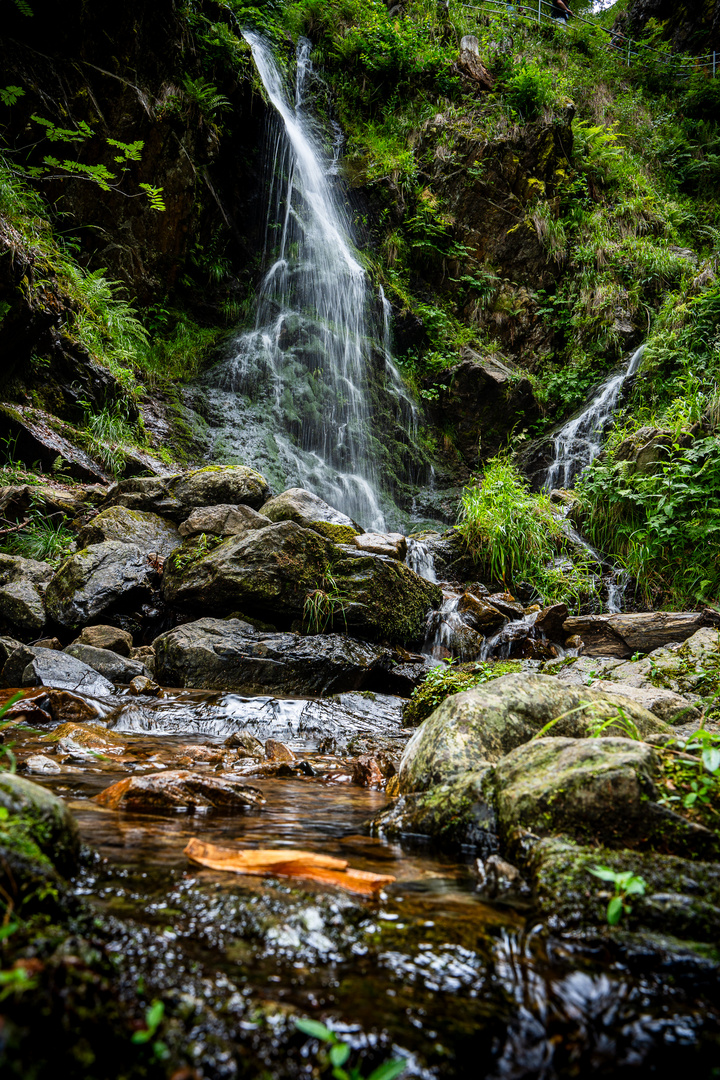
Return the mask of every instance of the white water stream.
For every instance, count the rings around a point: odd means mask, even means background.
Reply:
[[[378,395],[385,395],[383,409],[400,431],[400,442],[413,444],[417,421],[416,408],[392,361],[389,346],[389,304],[374,291],[352,245],[352,229],[342,191],[336,179],[343,133],[334,124],[331,155],[326,154],[324,137],[306,103],[313,74],[308,40],[300,40],[293,91],[267,43],[253,32],[244,32],[272,109],[265,250],[266,271],[259,289],[254,329],[239,333],[231,356],[210,373],[208,394],[218,435],[213,460],[239,459],[268,473],[273,482],[304,486],[370,530],[383,530],[386,524],[379,491],[392,488],[379,463],[386,431],[379,432],[375,413]]]

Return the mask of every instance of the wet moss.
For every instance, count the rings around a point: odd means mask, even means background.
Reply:
[[[410,699],[403,707],[403,726],[408,727],[416,727],[425,719],[448,697],[460,692],[474,688],[503,675],[517,673],[522,670],[522,664],[517,661],[490,661],[488,662],[473,662],[460,665],[435,668],[414,691]]]
[[[337,524],[330,522],[320,520],[307,522],[306,527],[310,528],[329,539],[339,544],[352,544],[355,536],[359,535],[359,530],[355,529],[351,526]]]

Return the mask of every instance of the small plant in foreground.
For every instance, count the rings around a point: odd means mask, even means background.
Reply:
[[[308,1018],[297,1018],[295,1022],[297,1029],[330,1047],[328,1051],[322,1047],[318,1052],[318,1059],[322,1067],[332,1066],[332,1076],[337,1080],[363,1080],[362,1072],[359,1067],[351,1067],[349,1071],[344,1068],[352,1049],[322,1023]],[[365,1080],[394,1080],[405,1071],[406,1063],[403,1059],[394,1059],[380,1064]]]
[[[157,1060],[164,1060],[170,1055],[165,1042],[154,1038],[164,1017],[165,1008],[163,1002],[155,999],[147,1009],[145,1015],[146,1027],[133,1033],[131,1042],[141,1045],[152,1042],[153,1055]]]
[[[326,569],[323,576],[321,586],[309,592],[306,596],[303,609],[303,626],[307,633],[312,634],[324,633],[328,627],[332,626],[337,616],[341,616],[346,632],[347,624],[345,612],[345,604],[348,598],[342,593],[330,570]]]
[[[612,926],[619,922],[623,914],[630,914],[632,909],[627,897],[645,895],[647,884],[641,876],[636,875],[631,871],[617,872],[606,866],[597,865],[589,869],[589,873],[603,881],[610,883],[614,886],[614,894],[609,901],[606,914],[608,924]]]

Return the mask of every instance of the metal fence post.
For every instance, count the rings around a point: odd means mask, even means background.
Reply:
[[[713,54],[713,78],[715,78],[716,74],[716,53],[714,49]]]
[[[631,44],[631,39],[628,38],[627,62],[627,64],[628,68],[630,66]]]
[[[542,0],[538,0],[538,24],[542,23],[541,22],[541,14]]]

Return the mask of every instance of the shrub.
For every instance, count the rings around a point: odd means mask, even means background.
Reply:
[[[481,661],[464,664],[460,666],[453,666],[452,661],[446,666],[441,665],[434,668],[414,691],[410,699],[403,707],[403,724],[407,727],[415,727],[428,717],[445,699],[453,695],[476,687],[506,674],[516,673],[522,671],[522,664],[517,661]]]

